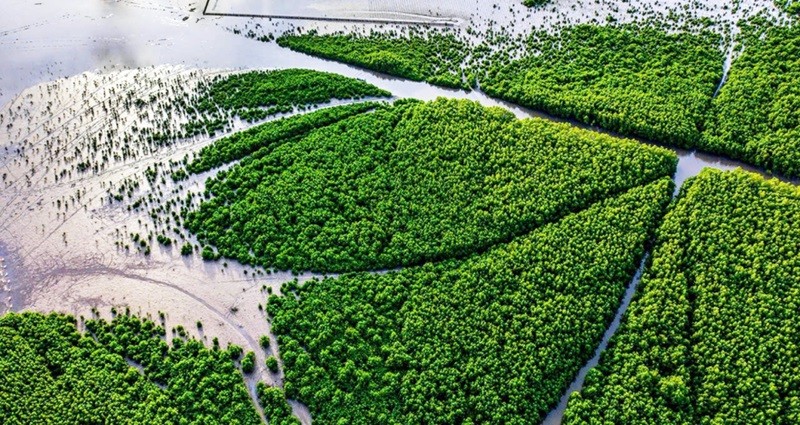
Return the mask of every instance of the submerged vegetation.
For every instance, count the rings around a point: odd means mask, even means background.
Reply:
[[[239,74],[233,74],[217,80],[211,84],[208,90],[193,106],[201,113],[211,113],[219,109],[225,110],[244,119],[262,119],[277,112],[291,112],[294,107],[319,104],[335,99],[359,99],[365,97],[389,97],[389,93],[363,81],[332,73],[303,69],[290,69],[270,71],[255,71]]]
[[[175,337],[171,345],[164,341],[165,329],[151,322],[126,315],[117,315],[111,322],[95,319],[85,321],[86,333],[79,332],[74,317],[54,314],[10,313],[0,318],[0,387],[0,415],[5,423],[83,423],[186,424],[193,423],[256,424],[262,423],[247,392],[242,376],[226,351],[216,347],[210,350],[197,340]]]
[[[644,424],[659,423],[797,423],[800,417],[800,319],[797,314],[800,304],[800,233],[796,225],[800,220],[800,191],[795,187],[739,171],[725,172],[706,170],[683,186],[678,201],[659,230],[651,265],[645,275],[619,329],[597,367],[589,373],[583,390],[571,398],[566,415],[567,424],[606,423]]]
[[[401,36],[393,34],[373,33],[367,36],[353,35],[317,35],[314,31],[306,34],[297,35],[291,34],[278,38],[277,44],[305,53],[349,63],[373,70],[417,81],[424,81],[444,87],[468,89],[470,85],[462,75],[462,65],[470,51],[465,44],[452,34],[442,34],[434,32]]]
[[[383,274],[348,274],[339,278],[307,282],[302,286],[284,285],[287,296],[271,296],[267,308],[280,344],[284,366],[286,395],[308,404],[316,424],[390,424],[413,423],[443,424],[464,423],[536,424],[558,401],[564,389],[594,351],[644,253],[645,244],[672,195],[672,182],[665,178],[604,201],[466,260],[450,260]]]
[[[359,99],[367,97],[389,97],[390,93],[363,81],[331,73],[302,69],[287,69],[271,71],[254,71],[218,77],[212,81],[190,105],[185,105],[189,113],[190,121],[184,125],[185,137],[203,133],[213,134],[227,127],[234,116],[251,123],[279,113],[288,113],[299,107],[313,106],[336,99]]]
[[[482,107],[474,102],[442,99],[431,103],[404,101],[312,131],[306,137],[262,150],[206,182],[206,198],[195,211],[188,213],[185,223],[201,242],[216,247],[218,255],[269,268],[337,272],[383,269],[469,255],[561,217],[611,195],[674,173],[677,157],[664,150],[536,119],[520,121],[503,109]]]

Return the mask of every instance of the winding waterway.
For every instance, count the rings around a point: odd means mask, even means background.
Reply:
[[[241,18],[202,16],[207,0],[127,0],[96,2],[45,0],[33,3],[28,0],[7,0],[6,8],[15,12],[0,18],[0,83],[0,104],[18,101],[18,94],[30,86],[92,70],[131,68],[168,64],[196,68],[230,69],[271,68],[305,68],[331,72],[362,79],[390,91],[397,97],[430,100],[440,97],[470,99],[485,105],[507,108],[520,118],[535,117],[563,122],[597,131],[603,130],[556,118],[490,98],[479,91],[468,92],[441,88],[426,84],[392,77],[286,50],[273,43],[264,43],[235,34],[226,28],[242,24]],[[560,423],[569,395],[581,388],[587,371],[595,365],[620,323],[621,318],[632,298],[646,261],[642,259],[642,264],[628,288],[612,323],[606,332],[593,357],[582,369],[561,400],[560,404],[543,422],[549,425]],[[707,167],[725,170],[741,168],[769,177],[767,173],[746,164],[718,156],[692,151],[670,148],[678,155],[679,161],[675,177],[676,189],[685,181]],[[6,235],[0,231],[0,287],[6,286],[14,275],[12,253],[2,239]],[[276,31],[288,27],[291,23],[262,20],[258,24]],[[214,310],[226,325],[233,328],[241,326],[227,312]],[[306,424],[312,422],[308,412],[297,402],[291,406]],[[335,25],[348,25],[328,22],[316,23],[310,22],[306,26],[325,28]],[[207,304],[204,298],[191,293],[185,293],[199,304]],[[15,310],[27,308],[9,299]],[[151,278],[153,282],[163,286],[171,283]],[[300,4],[308,8],[313,2],[307,1]],[[797,180],[781,179],[797,185]],[[252,339],[252,335],[243,334],[246,339]],[[6,289],[4,297],[11,297]]]

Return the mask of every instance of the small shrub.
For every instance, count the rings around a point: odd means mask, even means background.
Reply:
[[[279,372],[278,371],[278,363],[277,359],[273,356],[269,356],[266,360],[266,365],[269,370],[273,373]]]

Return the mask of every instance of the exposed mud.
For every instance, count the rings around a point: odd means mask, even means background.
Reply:
[[[430,100],[441,96],[476,100],[484,105],[507,107],[519,117],[552,117],[489,98],[478,91],[464,92],[408,81],[297,53],[243,36],[250,30],[276,35],[297,25],[323,31],[393,29],[398,26],[250,18],[202,16],[206,0],[129,0],[86,2],[8,0],[0,25],[0,151],[0,313],[12,310],[56,311],[89,317],[93,308],[106,313],[113,307],[129,307],[134,313],[155,318],[163,311],[170,326],[181,325],[198,338],[238,344],[257,353],[257,372],[246,379],[252,395],[257,380],[281,386],[283,376],[266,371],[264,357],[278,350],[262,308],[268,287],[277,291],[281,284],[295,277],[288,273],[266,274],[232,261],[204,262],[196,255],[181,257],[178,246],[163,247],[151,240],[152,252],[147,256],[123,245],[134,233],[146,235],[155,229],[146,211],[128,211],[129,203],[110,200],[125,182],[141,181],[146,168],[179,160],[213,141],[205,136],[161,147],[146,142],[148,132],[176,129],[186,118],[166,109],[172,101],[190,96],[193,89],[224,70],[259,68],[309,68],[364,79],[399,96]],[[733,5],[712,1],[687,3],[677,0],[648,0],[640,2],[558,0],[544,8],[526,9],[518,1],[370,2],[365,7],[351,8],[348,1],[303,0],[296,2],[237,0],[212,0],[213,10],[257,14],[272,6],[274,12],[345,17],[354,10],[366,17],[389,13],[458,22],[456,32],[471,28],[485,35],[491,27],[502,27],[516,35],[538,28],[569,23],[624,21],[674,13],[678,22],[693,17],[708,17],[730,39],[735,22],[761,11],[780,20],[772,0],[749,0]],[[689,151],[675,150],[680,159],[675,179],[678,185],[706,167],[754,169],[739,162]],[[203,189],[204,174],[174,187],[168,183],[156,188],[143,184],[136,197],[163,190],[165,198]],[[305,423],[312,422],[307,408],[292,401],[293,411]],[[258,342],[261,335],[270,335],[270,349],[262,350]],[[301,282],[315,276],[306,274],[297,277]],[[144,106],[132,106],[137,98]]]
[[[265,351],[259,346],[259,337],[270,333],[263,307],[266,287],[277,291],[283,282],[296,278],[288,273],[257,274],[254,269],[231,262],[203,262],[198,255],[181,256],[176,246],[165,248],[152,241],[153,251],[147,256],[120,246],[119,240],[133,233],[147,234],[152,225],[147,212],[128,211],[124,202],[115,202],[111,197],[123,182],[144,180],[144,170],[158,163],[176,161],[213,140],[203,136],[164,147],[151,143],[146,136],[164,125],[154,117],[165,114],[164,106],[192,95],[192,90],[219,73],[190,70],[179,67],[161,67],[104,74],[88,73],[31,88],[20,94],[0,112],[3,116],[0,134],[0,165],[3,169],[0,196],[0,281],[2,288],[2,311],[14,310],[57,311],[91,318],[93,308],[107,315],[111,307],[129,307],[134,313],[155,319],[162,312],[171,326],[182,325],[193,335],[206,341],[216,336],[223,345],[233,342],[257,353],[257,372],[247,377],[250,388],[259,380],[278,386],[281,376],[269,373],[264,365]],[[183,116],[174,116],[169,126],[187,120]],[[189,185],[202,190],[201,179]],[[303,281],[313,276],[309,274],[296,277]],[[91,164],[82,172],[80,164]],[[273,338],[271,350],[278,350]],[[131,106],[139,100],[142,107]]]

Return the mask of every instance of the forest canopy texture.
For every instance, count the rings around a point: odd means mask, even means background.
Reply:
[[[260,419],[248,394],[241,373],[234,364],[231,353],[240,353],[240,349],[229,352],[218,347],[207,349],[200,341],[175,337],[171,345],[162,340],[165,330],[152,322],[127,315],[117,315],[111,322],[95,319],[85,321],[86,333],[77,331],[75,318],[59,314],[10,313],[0,317],[0,386],[0,417],[5,424],[51,423],[55,424],[100,423],[163,424],[261,424]]]
[[[632,24],[619,26],[582,25],[565,28],[554,34],[543,31],[534,32],[528,40],[527,55],[507,65],[500,61],[490,64],[480,87],[488,94],[522,105],[629,135],[678,146],[695,146],[699,141],[707,109],[721,78],[723,58],[718,35],[709,32],[669,34],[658,28]]]
[[[584,24],[545,31],[534,31],[519,48],[486,44],[472,46],[458,37],[438,33],[434,36],[385,34],[347,35],[289,34],[278,39],[281,46],[432,84],[468,89],[477,86],[488,95],[551,114],[620,133],[674,146],[701,149],[735,158],[789,177],[800,177],[800,94],[797,82],[800,78],[800,25],[776,26],[759,21],[755,24],[743,23],[739,42],[742,53],[735,58],[724,81],[725,60],[720,35],[704,30],[671,32],[649,23],[613,25]],[[776,2],[790,13],[800,11],[800,2]]]
[[[467,45],[451,34],[441,34],[434,32],[401,36],[374,33],[367,36],[351,35],[321,35],[312,32],[301,35],[286,35],[278,38],[277,44],[298,51],[330,59],[337,60],[416,81],[425,81],[439,86],[468,89],[470,84],[462,78],[462,65],[469,53]]]
[[[303,137],[264,147],[206,183],[207,198],[196,211],[188,212],[186,225],[200,240],[216,248],[221,256],[268,268],[338,272],[385,269],[466,256],[521,235],[607,197],[674,173],[677,157],[665,150],[537,119],[519,120],[501,108],[485,108],[474,102],[442,99],[432,102],[402,101],[313,130]],[[228,139],[217,142],[223,144],[237,143]]]
[[[800,230],[800,191],[795,187],[740,171],[724,172],[708,169],[684,184],[678,200],[659,229],[651,264],[643,279],[619,329],[597,367],[589,373],[583,390],[571,397],[566,414],[568,424],[737,423],[797,423],[800,419],[800,295]]]
[[[482,90],[490,95],[555,115],[569,118],[629,135],[680,146],[694,146],[699,142],[709,104],[722,77],[723,56],[719,35],[709,32],[671,34],[660,28],[644,24],[602,26],[585,24],[551,31],[535,31],[527,39],[520,54],[504,49],[496,51],[489,46],[472,47],[453,35],[436,34],[426,37],[417,35],[403,36],[394,34],[344,35],[291,34],[280,37],[277,43],[295,50],[345,62],[403,77],[444,86],[468,89],[476,77]]]

